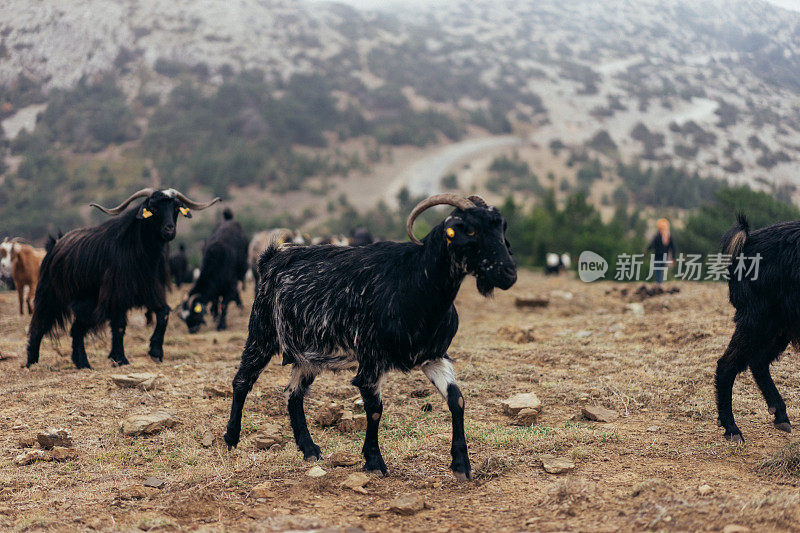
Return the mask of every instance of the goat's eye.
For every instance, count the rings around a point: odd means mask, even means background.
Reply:
[[[469,236],[474,236],[475,234],[475,230],[471,230],[466,233]]]

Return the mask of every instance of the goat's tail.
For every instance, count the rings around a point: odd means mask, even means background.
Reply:
[[[739,255],[742,251],[749,235],[750,230],[749,223],[746,217],[742,212],[737,215],[737,223],[728,230],[723,237],[721,243],[721,249],[724,254],[728,254],[733,258]]]

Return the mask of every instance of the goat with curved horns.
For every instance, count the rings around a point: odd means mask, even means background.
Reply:
[[[123,338],[127,322],[127,310],[141,306],[156,314],[156,326],[150,341],[149,355],[155,362],[163,361],[163,341],[170,309],[166,302],[166,291],[169,281],[166,249],[169,243],[175,236],[178,213],[190,219],[190,209],[206,209],[221,199],[216,198],[207,203],[194,202],[175,189],[160,190],[145,188],[135,193],[116,207],[109,209],[94,203],[89,204],[111,215],[121,215],[96,226],[72,230],[50,245],[41,266],[39,283],[36,290],[27,351],[27,367],[38,362],[42,336],[64,328],[70,315],[74,317],[70,332],[72,339],[72,359],[77,368],[90,368],[84,345],[84,335],[100,328],[106,321],[111,323],[112,345],[109,357],[117,366],[129,363],[124,354]],[[146,199],[136,207],[125,211],[131,203],[140,198]]]
[[[303,405],[304,396],[318,373],[358,363],[358,371],[352,382],[360,390],[367,416],[366,437],[363,448],[366,470],[388,473],[378,444],[378,428],[383,410],[381,390],[387,370],[409,371],[419,366],[446,401],[451,412],[453,433],[451,468],[462,481],[472,477],[464,432],[464,399],[456,383],[454,368],[446,352],[458,328],[458,318],[453,302],[467,273],[476,277],[479,291],[487,296],[496,288],[506,290],[516,282],[516,267],[505,238],[506,222],[501,213],[478,197],[463,198],[449,193],[429,198],[415,207],[407,221],[407,231],[413,243],[379,242],[360,247],[316,246],[269,247],[261,256],[258,267],[260,280],[250,319],[249,334],[233,384],[233,402],[225,440],[230,448],[239,442],[243,404],[259,374],[277,352],[282,352],[283,363],[293,365],[288,391],[288,411],[296,443],[307,461],[322,457],[308,430]],[[457,208],[443,221],[420,242],[413,234],[413,222],[422,211],[441,203]]]

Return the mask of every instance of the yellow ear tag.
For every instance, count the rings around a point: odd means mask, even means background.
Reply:
[[[447,228],[446,233],[447,238],[447,242],[450,243],[452,238],[454,238],[455,234],[455,232],[453,228]]]
[[[188,216],[189,212],[189,209],[186,207],[182,207],[184,206],[180,207],[179,206],[179,210],[183,216]]]
[[[150,217],[154,214],[146,208],[143,208],[142,213],[142,218],[146,218],[145,219]]]
[[[201,313],[202,309],[202,305],[198,303],[194,307],[194,312],[197,313]]]

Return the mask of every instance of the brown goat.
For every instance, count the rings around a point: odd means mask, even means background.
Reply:
[[[14,281],[18,294],[20,315],[24,315],[23,301],[27,302],[28,313],[32,315],[32,302],[38,281],[41,262],[46,254],[45,250],[36,248],[15,240],[10,241],[6,240],[0,246],[0,261],[3,267],[8,269]],[[26,299],[24,292],[26,285],[29,289]]]

